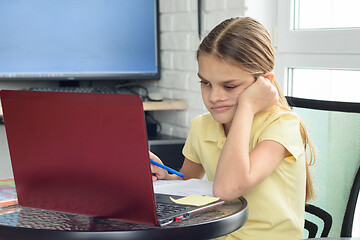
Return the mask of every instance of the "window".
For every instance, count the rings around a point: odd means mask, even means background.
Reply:
[[[294,4],[294,30],[315,29],[332,29],[351,28],[355,28],[360,27],[360,15],[358,14],[358,10],[360,7],[360,1],[356,0],[296,0]]]
[[[347,102],[360,102],[360,96],[359,92],[360,82],[360,71],[341,69],[322,69],[300,68],[288,68],[288,95],[295,97],[305,98],[310,99],[325,100]]]
[[[275,71],[277,78],[284,90],[284,93],[288,95],[294,94],[298,97],[304,97],[327,100],[350,101],[360,102],[360,97],[353,95],[359,95],[354,89],[360,89],[360,44],[358,43],[360,38],[360,14],[354,14],[360,6],[360,1],[356,0],[277,0],[278,9],[277,30],[275,38],[276,60]]]

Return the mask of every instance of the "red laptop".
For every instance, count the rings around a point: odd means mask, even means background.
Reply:
[[[25,207],[38,208],[97,217],[105,217],[143,224],[152,225],[165,225],[170,223],[178,216],[187,217],[195,213],[222,203],[221,201],[200,209],[188,206],[173,216],[161,216],[157,214],[155,204],[163,200],[168,203],[172,201],[165,194],[154,197],[142,101],[140,97],[135,95],[45,92],[8,90],[4,90],[0,93],[9,148],[19,204]]]

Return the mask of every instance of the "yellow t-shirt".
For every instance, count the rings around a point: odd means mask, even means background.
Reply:
[[[305,159],[304,150],[299,128],[299,118],[294,112],[287,112],[277,108],[266,112],[255,115],[251,131],[249,152],[260,142],[264,140],[271,140],[279,142],[293,155],[284,159],[268,178],[243,196],[248,202],[248,219],[243,227],[225,237],[226,240],[237,239],[255,240],[274,239],[278,240],[285,239],[301,239],[303,235],[305,198],[306,174]],[[202,164],[209,180],[213,182],[219,157],[226,139],[223,126],[215,121],[209,113],[193,118],[188,137],[184,146],[183,153],[186,158],[196,163]]]

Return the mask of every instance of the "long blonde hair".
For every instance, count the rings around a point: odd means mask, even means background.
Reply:
[[[275,60],[270,35],[264,26],[253,18],[247,17],[240,17],[225,20],[214,28],[202,41],[197,52],[197,59],[202,53],[212,54],[222,59],[238,66],[242,69],[254,75],[255,78],[273,70]],[[312,178],[309,170],[309,166],[315,164],[315,151],[304,124],[300,119],[300,130],[306,154],[306,202],[316,196],[313,188]],[[287,111],[292,111],[275,78],[271,83],[277,88],[280,99],[277,104],[277,106]]]

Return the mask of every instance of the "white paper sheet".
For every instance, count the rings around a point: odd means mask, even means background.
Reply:
[[[199,179],[191,179],[187,180],[158,180],[154,182],[153,183],[154,189],[154,193],[168,194],[182,196],[194,195],[209,196],[213,196],[212,187],[213,189],[213,182],[208,181]]]

